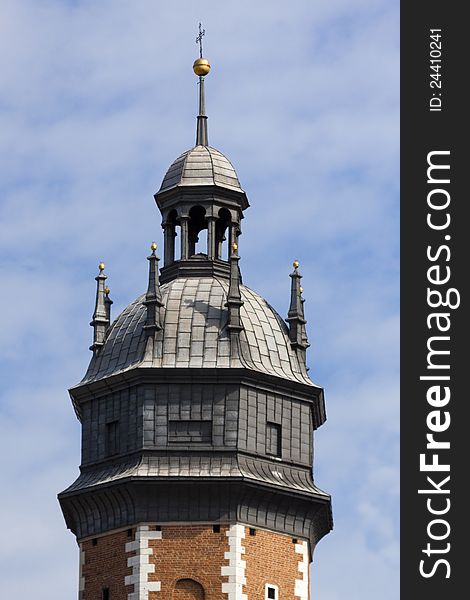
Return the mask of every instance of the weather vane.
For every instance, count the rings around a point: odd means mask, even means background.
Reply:
[[[197,37],[196,38],[196,44],[199,44],[200,54],[200,58],[204,57],[203,56],[202,41],[202,39],[205,34],[205,29],[202,29],[202,26],[200,21],[199,24],[199,33]]]

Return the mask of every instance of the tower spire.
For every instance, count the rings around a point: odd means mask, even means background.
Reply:
[[[292,347],[299,351],[305,362],[305,352],[309,345],[305,328],[306,322],[304,315],[304,301],[302,297],[302,289],[300,283],[302,276],[298,270],[299,263],[296,259],[293,263],[294,271],[290,274],[291,280],[291,298],[287,321],[289,324],[289,335]]]
[[[238,245],[234,241],[231,246],[230,263],[230,274],[229,287],[227,297],[227,301],[225,305],[228,309],[228,319],[227,328],[229,332],[231,353],[232,358],[236,358],[240,356],[240,333],[243,328],[241,320],[240,309],[244,303],[241,298],[240,283],[240,273],[238,263],[240,259],[238,252]]]
[[[149,261],[149,278],[148,287],[144,303],[147,309],[147,316],[144,328],[147,332],[149,334],[162,329],[160,317],[160,309],[163,305],[159,282],[158,267],[159,258],[157,257],[155,252],[157,248],[156,242],[152,242],[151,247],[151,255],[147,257]]]
[[[229,311],[228,329],[232,332],[238,333],[243,327],[240,315],[240,307],[244,304],[241,298],[240,285],[240,274],[238,264],[240,258],[238,254],[238,246],[236,242],[232,243],[230,259],[230,274],[229,287],[226,305]]]
[[[107,294],[105,290],[105,282],[107,277],[104,273],[105,264],[101,261],[98,266],[99,270],[99,274],[95,279],[97,282],[97,286],[95,308],[90,325],[94,328],[93,344],[89,349],[95,352],[97,350],[104,344],[105,336],[110,323],[110,300],[107,301]]]
[[[196,146],[200,145],[204,146],[208,146],[208,140],[207,117],[205,113],[204,77],[210,72],[210,65],[207,59],[203,58],[202,39],[205,34],[205,31],[199,22],[199,33],[196,39],[196,43],[199,44],[199,51],[200,57],[196,59],[193,65],[194,72],[199,78],[199,110],[197,118]]]

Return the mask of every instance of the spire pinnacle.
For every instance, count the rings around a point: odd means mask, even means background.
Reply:
[[[162,329],[160,314],[160,309],[163,305],[159,282],[158,265],[159,259],[156,255],[157,244],[152,241],[151,248],[151,255],[147,257],[149,264],[149,278],[148,287],[144,303],[147,308],[147,316],[144,328],[147,332],[149,334]]]
[[[199,77],[199,112],[197,118],[196,146],[199,145],[208,146],[207,117],[205,113],[204,77],[210,72],[210,65],[207,59],[203,58],[202,47],[202,39],[205,34],[205,31],[199,22],[199,33],[196,39],[196,43],[199,44],[199,49],[200,57],[194,61],[193,68],[194,73]]]
[[[89,349],[95,352],[104,344],[105,337],[110,323],[110,306],[113,302],[108,298],[109,289],[104,287],[107,277],[104,273],[105,266],[103,262],[100,262],[98,266],[99,270],[99,274],[95,279],[97,282],[97,287],[95,304],[95,308],[90,325],[94,328],[93,344]]]
[[[299,350],[305,361],[305,352],[309,345],[305,328],[306,322],[304,315],[304,300],[302,296],[303,289],[300,284],[302,276],[299,271],[299,261],[295,260],[293,263],[294,271],[290,274],[291,280],[291,298],[287,321],[289,324],[289,335],[292,347]]]
[[[238,333],[243,327],[240,316],[240,307],[244,304],[241,298],[240,285],[240,274],[238,264],[240,258],[238,255],[238,245],[234,242],[231,247],[230,264],[230,275],[229,288],[227,297],[227,301],[225,305],[228,309],[229,313],[228,325],[227,326],[230,331]]]

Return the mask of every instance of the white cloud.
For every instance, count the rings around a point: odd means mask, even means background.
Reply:
[[[178,8],[153,1],[4,0],[0,7],[0,220],[2,341],[0,345],[2,400],[0,407],[1,469],[5,475],[0,507],[8,517],[3,534],[11,541],[0,561],[0,590],[5,597],[32,595],[41,600],[75,598],[78,574],[76,545],[64,525],[54,494],[74,480],[79,459],[79,429],[65,389],[78,381],[86,369],[97,262],[105,260],[116,314],[146,288],[148,242],[161,240],[160,219],[152,197],[171,161],[194,142],[197,85],[191,71],[196,23],[202,18],[207,32],[205,43],[213,68],[207,83],[210,141],[232,159],[253,206],[246,213],[240,248],[245,281],[286,314],[292,259],[301,258],[311,345],[309,362],[313,379],[326,387],[328,422],[316,433],[317,484],[333,493],[336,530],[318,545],[313,572],[314,596],[320,600],[394,598],[397,594],[398,333],[397,200],[398,174],[398,5],[379,0],[303,0],[288,8],[282,2],[181,2]],[[35,559],[28,577],[23,576],[25,538]]]

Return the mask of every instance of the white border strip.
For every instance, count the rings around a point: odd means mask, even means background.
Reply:
[[[83,549],[83,545],[79,543],[79,577],[78,596],[78,600],[82,600],[84,595],[85,587],[85,578],[83,574],[83,567],[85,563],[85,552]]]
[[[128,594],[128,600],[148,600],[149,591],[156,592],[160,591],[161,585],[160,581],[152,582],[148,582],[148,573],[155,573],[155,565],[150,563],[150,557],[153,553],[152,548],[149,548],[149,540],[162,539],[162,531],[150,531],[149,525],[139,525],[136,530],[135,540],[126,544],[125,548],[126,552],[136,551],[136,555],[128,558],[127,565],[133,569],[132,574],[125,577],[125,585],[134,585],[134,592]]]
[[[246,566],[246,561],[242,560],[242,556],[245,552],[245,548],[242,545],[242,541],[245,536],[245,525],[236,524],[231,526],[226,533],[229,543],[229,551],[224,553],[224,558],[229,561],[229,565],[221,567],[221,574],[228,577],[228,582],[222,584],[222,593],[227,594],[229,600],[247,600],[247,595],[243,593],[243,586],[246,585],[246,578],[245,574]]]
[[[299,563],[298,569],[303,578],[295,580],[295,586],[294,595],[302,600],[309,600],[309,560],[308,543],[305,541],[295,544],[295,551],[303,556]]]

